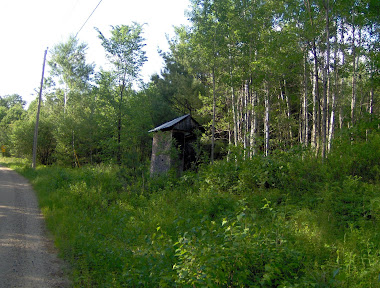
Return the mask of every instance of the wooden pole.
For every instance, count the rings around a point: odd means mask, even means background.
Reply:
[[[33,150],[33,157],[32,168],[34,169],[36,168],[36,164],[37,146],[38,131],[39,119],[40,109],[42,98],[42,91],[43,87],[44,75],[45,65],[48,48],[47,48],[44,53],[44,58],[43,62],[42,75],[40,87],[39,97],[38,104],[35,129],[34,135]]]

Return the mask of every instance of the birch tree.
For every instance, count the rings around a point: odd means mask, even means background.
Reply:
[[[374,34],[363,24],[370,19],[371,4],[367,1],[297,0],[283,1],[193,0],[193,9],[189,15],[193,25],[187,29],[186,37],[177,43],[176,49],[186,46],[186,52],[193,60],[182,62],[193,75],[202,75],[207,91],[204,96],[209,117],[215,119],[211,127],[219,127],[218,136],[225,132],[228,143],[242,148],[244,157],[248,158],[260,150],[265,154],[276,148],[286,149],[294,144],[297,138],[305,146],[311,145],[317,155],[326,157],[332,142],[336,126],[343,127],[349,120],[363,117],[363,102],[368,111],[372,111],[376,100],[376,62],[369,61],[369,55],[376,60],[375,50],[367,56],[365,52],[368,46],[375,47]],[[364,67],[373,72],[374,80],[369,81],[364,76]],[[352,13],[355,9],[358,19],[354,21],[356,27],[352,27]],[[376,20],[372,20],[372,30],[376,30]],[[370,90],[366,85],[370,82],[374,84]],[[218,103],[214,111],[211,103]],[[339,125],[335,121],[339,114]],[[216,91],[217,101],[213,101]]]
[[[83,43],[71,36],[66,42],[59,43],[53,47],[50,53],[50,58],[48,62],[50,69],[50,76],[46,82],[47,89],[46,96],[45,109],[49,110],[48,116],[56,128],[54,132],[57,143],[56,154],[60,161],[78,164],[78,158],[76,150],[79,146],[74,143],[78,143],[93,142],[89,138],[91,135],[89,127],[91,127],[88,120],[89,93],[91,87],[90,82],[94,71],[95,65],[86,61],[87,45]],[[81,145],[82,154],[87,154],[87,146]]]
[[[323,4],[325,13],[325,31],[326,39],[325,64],[323,68],[323,91],[322,126],[322,158],[326,158],[327,141],[327,137],[328,119],[327,115],[328,113],[327,109],[328,103],[327,103],[329,95],[329,77],[330,55],[330,26],[329,28],[330,22],[330,5],[329,0],[325,0]]]
[[[73,98],[87,90],[90,78],[94,71],[94,64],[90,64],[86,63],[86,52],[88,48],[86,44],[80,43],[78,39],[71,37],[65,42],[59,43],[53,47],[50,53],[50,59],[48,63],[50,67],[50,76],[55,83],[55,90],[63,89],[64,94],[63,103],[63,108],[65,114],[69,104],[68,102],[72,96]],[[74,107],[74,103],[70,106]]]

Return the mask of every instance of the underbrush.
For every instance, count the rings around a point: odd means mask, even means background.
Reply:
[[[74,287],[380,287],[380,203],[379,164],[380,136],[375,134],[367,142],[353,143],[350,147],[339,145],[323,164],[308,152],[277,153],[268,157],[258,157],[245,161],[220,161],[211,166],[201,167],[198,172],[187,172],[179,179],[169,175],[151,179],[144,172],[138,177],[127,169],[110,166],[85,167],[80,169],[69,169],[57,167],[39,167],[34,171],[23,163],[12,167],[30,179],[40,199],[40,205],[61,254],[72,266]]]

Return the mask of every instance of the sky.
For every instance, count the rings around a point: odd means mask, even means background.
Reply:
[[[21,95],[23,99],[29,103],[37,97],[41,80],[43,59],[45,48],[53,48],[56,44],[67,41],[70,35],[74,36],[78,32],[100,0],[0,0],[0,96],[15,94]],[[163,67],[163,61],[156,50],[168,51],[167,35],[170,37],[174,36],[174,26],[188,24],[185,13],[189,6],[189,0],[103,0],[76,38],[88,45],[87,58],[88,63],[95,63],[97,70],[101,67],[106,67],[105,53],[94,27],[98,28],[106,37],[110,36],[111,25],[113,26],[137,22],[144,25],[145,50],[148,61],[143,65],[142,74],[144,82],[148,82],[152,74],[159,73]]]

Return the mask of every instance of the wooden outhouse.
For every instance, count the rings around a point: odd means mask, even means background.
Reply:
[[[202,127],[192,118],[190,114],[187,114],[165,123],[149,131],[150,132],[154,133],[153,140],[150,172],[151,176],[165,173],[172,169],[177,170],[178,174],[191,167],[191,163],[195,161],[195,152],[192,144],[196,139],[197,136],[195,132],[197,130],[202,130]]]

